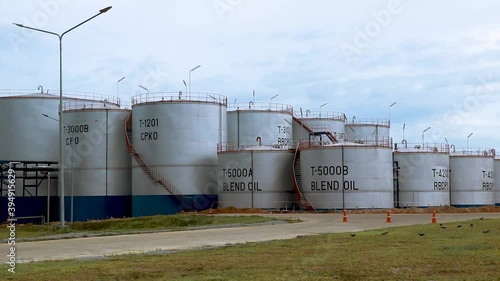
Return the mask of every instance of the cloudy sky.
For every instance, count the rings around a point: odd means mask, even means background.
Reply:
[[[425,135],[426,142],[443,143],[445,137],[458,147],[464,147],[469,133],[471,147],[500,147],[500,67],[500,2],[491,0],[477,1],[422,1],[390,0],[375,1],[289,0],[221,0],[79,1],[57,0],[19,1],[0,0],[0,89],[36,89],[40,84],[53,92],[58,90],[58,42],[56,37],[19,28],[11,24],[17,23],[61,33],[95,14],[102,8],[113,5],[111,10],[65,35],[63,43],[64,75],[64,89],[116,95],[118,79],[126,77],[119,85],[119,96],[124,102],[145,91],[137,86],[142,85],[152,92],[176,92],[185,90],[183,80],[188,81],[189,70],[198,65],[203,65],[192,73],[191,87],[193,92],[210,92],[226,95],[229,101],[247,102],[252,99],[252,91],[256,91],[256,100],[268,102],[271,96],[280,95],[272,101],[293,105],[295,109],[318,111],[321,104],[327,103],[321,111],[344,112],[350,118],[389,118],[389,105],[398,102],[391,109],[392,137],[400,143],[402,136],[402,126],[406,124],[405,137],[409,143],[420,142],[422,131],[430,126]]]

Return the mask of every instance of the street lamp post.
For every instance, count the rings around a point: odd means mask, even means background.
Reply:
[[[325,103],[320,106],[319,114],[319,118],[321,118],[321,108],[327,105],[327,103]]]
[[[405,141],[405,122],[403,125],[402,131],[403,137],[403,141]]]
[[[63,105],[62,90],[62,42],[63,36],[73,30],[98,16],[110,10],[113,6],[108,6],[108,7],[101,9],[98,14],[95,15],[80,23],[60,34],[53,32],[31,27],[25,26],[21,24],[15,23],[13,24],[19,27],[53,35],[57,36],[59,39],[59,64],[60,68],[59,75],[60,84],[59,107],[59,164],[58,162],[59,173],[58,177],[60,193],[60,223],[61,227],[65,227],[65,223],[64,192],[64,182],[63,153],[62,141],[63,135],[63,122],[62,109]]]
[[[273,96],[270,98],[270,110],[271,108],[271,104],[273,99],[279,96],[279,94],[277,94]]]
[[[191,96],[191,72],[192,72],[201,67],[201,65],[197,65],[196,67],[192,68],[189,72],[189,82],[188,80],[189,84],[189,99]]]
[[[473,134],[474,133],[470,133],[467,138],[467,152],[469,149],[469,139]]]
[[[391,107],[395,105],[397,102],[393,102],[389,107],[389,118],[388,123],[389,121],[389,126],[390,128],[391,114]]]
[[[149,95],[149,89],[141,85],[139,85],[137,86],[145,90],[146,90],[147,94],[146,95],[146,101],[148,101]]]
[[[186,89],[185,93],[187,94],[188,90],[188,88],[187,84],[185,80],[183,80],[183,84],[184,84]]]
[[[424,131],[423,129],[422,136],[422,147],[423,149],[425,145],[424,138],[424,133],[432,128],[430,127],[426,128]]]
[[[124,77],[120,78],[116,83],[117,99],[119,96],[119,91],[118,84],[125,79],[125,75]]]

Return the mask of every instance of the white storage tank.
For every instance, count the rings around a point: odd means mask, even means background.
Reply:
[[[273,103],[254,103],[250,102],[246,104],[231,104],[230,110],[227,114],[227,121],[228,143],[239,145],[240,148],[244,146],[243,144],[259,145],[291,145],[293,141],[293,108],[289,105]]]
[[[133,97],[131,128],[132,149],[136,153],[133,158],[132,165],[132,216],[139,216],[174,213],[186,209],[202,210],[214,207],[217,200],[217,143],[227,142],[226,130],[227,118],[227,98],[223,95],[204,93],[192,93],[188,96],[175,93],[151,93]]]
[[[343,140],[345,137],[345,124],[346,118],[344,113],[332,112],[311,112],[307,110],[304,115],[304,112],[295,112],[293,126],[293,138],[295,142],[302,140],[309,140],[311,131],[316,132],[329,132],[339,140]],[[324,140],[324,141],[328,141],[328,138]],[[319,140],[319,137],[314,139]]]
[[[494,205],[494,154],[492,149],[477,148],[471,149],[455,149],[453,148],[450,153],[450,183],[451,197],[450,202],[452,206],[461,207],[483,206],[488,205]]]
[[[494,175],[498,175],[495,177],[500,177],[500,157],[498,156],[496,156],[494,162]],[[496,206],[500,206],[500,186],[497,186],[494,188],[495,198],[495,204]],[[498,183],[496,184],[498,185]]]
[[[130,113],[128,109],[111,108],[102,103],[88,104],[73,102],[64,105],[64,147],[64,152],[63,156],[66,174],[65,181],[66,212],[65,217],[71,221],[82,221],[94,219],[100,219],[128,217],[131,215],[131,158],[124,139],[126,121]]]
[[[42,91],[32,90],[0,90],[0,118],[2,134],[0,138],[0,160],[21,161],[58,161],[58,144],[59,126],[58,121],[59,109],[59,92],[49,94]],[[100,102],[107,104],[110,107],[118,107],[119,100],[113,97],[99,94],[83,92],[66,92],[63,92],[63,103],[74,101],[91,103]],[[33,142],[33,138],[36,138],[36,143]]]
[[[235,146],[223,144],[219,145],[218,177],[219,181],[218,188],[218,206],[223,208],[231,206],[239,208],[286,209],[290,209],[296,204],[296,200],[292,180],[292,166],[294,151],[291,147],[286,148],[275,148],[271,146],[254,146],[248,145],[247,149],[238,150]]]
[[[41,221],[39,217],[47,215],[48,204],[50,204],[50,221],[58,219],[57,201],[58,191],[57,184],[58,180],[57,165],[59,158],[58,146],[59,142],[59,90],[50,93],[40,86],[38,90],[0,90],[0,118],[1,122],[0,149],[0,162],[7,163],[13,161],[22,163],[17,166],[19,170],[18,179],[16,183],[16,208],[19,216],[27,216],[36,217],[36,223]],[[86,104],[98,103],[117,108],[120,100],[111,96],[94,93],[63,91],[63,102],[77,101]],[[4,221],[7,215],[3,200],[0,206],[0,220]],[[48,188],[48,177],[50,172],[51,181],[50,188]],[[46,200],[49,192],[52,200]]]
[[[395,203],[396,207],[417,207],[440,206],[450,205],[449,165],[449,149],[448,145],[440,144],[395,144],[394,157],[395,177]]]
[[[347,141],[361,143],[364,141],[371,141],[376,140],[380,138],[390,138],[390,124],[389,120],[384,119],[370,118],[356,118],[354,115],[345,125],[345,129],[346,137]]]
[[[392,140],[388,138],[379,138],[372,141],[367,141],[363,144],[344,142],[332,145],[316,145],[303,142],[297,159],[300,163],[300,190],[302,194],[311,204],[314,209],[333,209],[382,208],[394,208],[393,191]]]

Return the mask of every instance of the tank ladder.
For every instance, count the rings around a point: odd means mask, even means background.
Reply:
[[[301,208],[305,209],[308,211],[315,211],[315,209],[312,204],[303,193],[302,185],[301,181],[300,160],[300,151],[302,147],[302,142],[299,142],[296,149],[293,162],[293,180],[294,190],[298,201]]]
[[[129,154],[133,156],[139,166],[147,177],[154,183],[158,183],[172,195],[177,199],[181,206],[182,210],[193,210],[193,197],[183,195],[166,177],[156,170],[151,168],[144,160],[135,148],[132,142],[132,112],[130,112],[126,122],[126,143]]]
[[[309,132],[309,135],[326,135],[332,142],[333,143],[338,143],[338,141],[336,137],[329,131],[317,131],[312,128],[306,121],[301,119],[294,116],[293,119],[295,121],[300,125],[308,132]]]

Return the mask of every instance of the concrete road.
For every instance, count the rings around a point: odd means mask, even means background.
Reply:
[[[392,214],[392,223],[386,223],[386,214],[349,214],[347,223],[342,222],[342,214],[268,214],[264,215],[282,218],[298,218],[304,221],[300,223],[265,225],[225,228],[193,230],[187,231],[155,233],[69,239],[33,242],[16,243],[16,254],[17,262],[25,262],[56,259],[85,258],[128,253],[140,253],[158,250],[178,250],[196,248],[207,246],[219,246],[229,244],[294,238],[298,236],[324,233],[345,232],[351,232],[388,227],[431,223],[431,214]],[[476,213],[472,214],[438,214],[438,223],[476,219],[482,216],[486,218],[500,218],[500,213]],[[2,261],[5,261],[10,247],[7,243],[1,243],[0,250]]]

